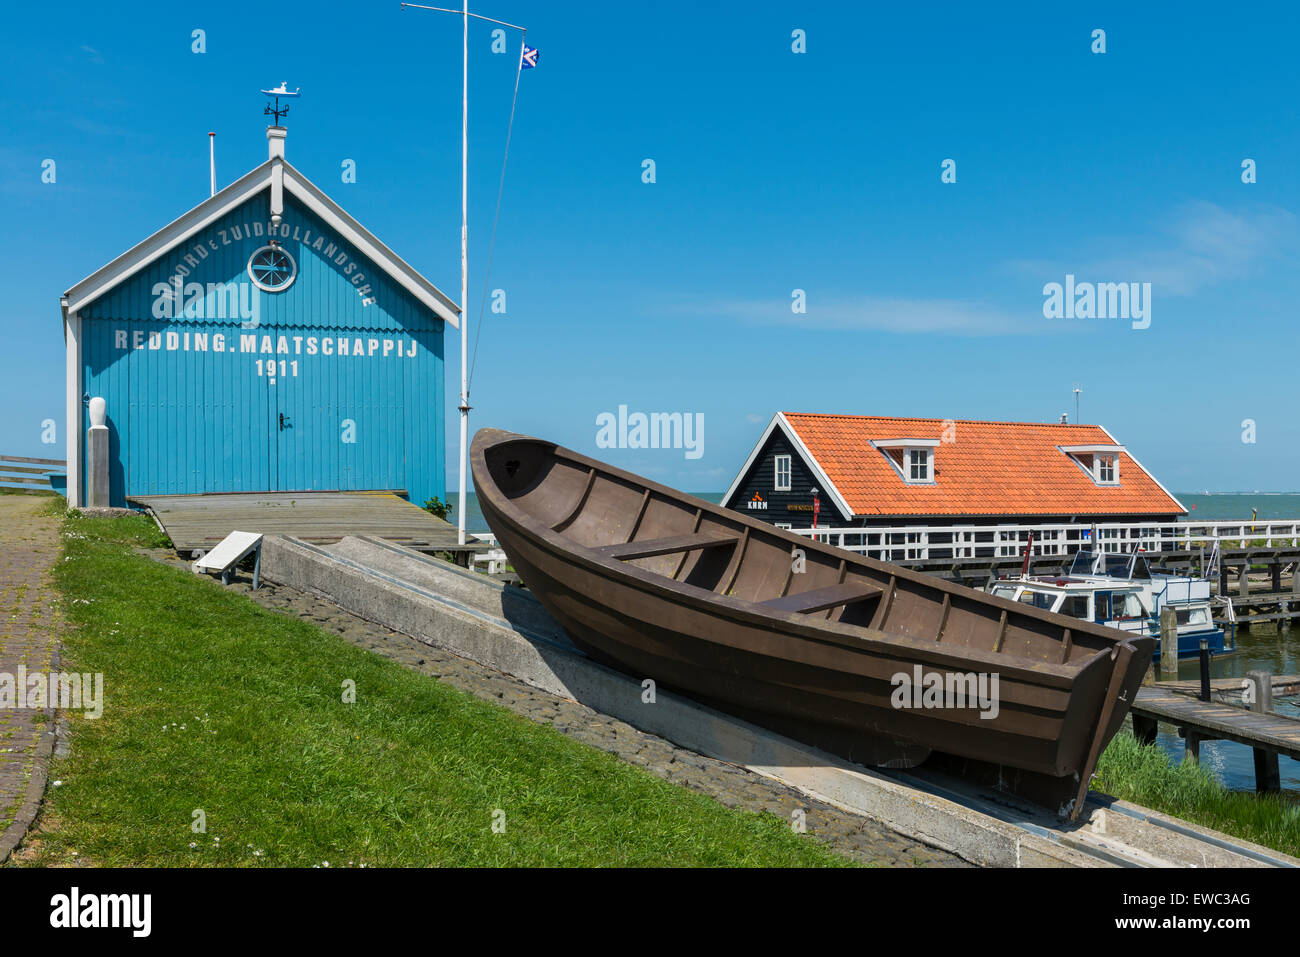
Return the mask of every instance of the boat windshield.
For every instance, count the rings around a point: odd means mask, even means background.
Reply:
[[[1070,570],[1071,576],[1079,577],[1102,576],[1126,579],[1131,578],[1134,554],[1112,553],[1097,553],[1090,548],[1076,551]],[[1142,564],[1145,571],[1145,560]]]

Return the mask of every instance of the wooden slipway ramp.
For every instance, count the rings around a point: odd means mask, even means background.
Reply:
[[[641,681],[597,664],[583,655],[529,593],[377,538],[350,536],[326,547],[287,537],[269,537],[263,546],[263,577],[328,599],[350,612],[438,648],[508,673],[544,691],[569,698],[696,752],[743,767],[846,810],[877,820],[894,830],[985,866],[1165,867],[1170,866],[1300,866],[1300,860],[1130,804],[1093,795],[1079,820],[1068,824],[1047,811],[933,770],[888,772],[862,767],[659,688],[652,704],[644,701]]]
[[[370,535],[419,548],[454,551],[484,549],[484,545],[458,546],[457,528],[390,491],[303,491],[129,496],[128,502],[147,508],[179,552],[207,552],[232,531],[239,530],[294,537],[315,543],[336,542],[348,535]]]

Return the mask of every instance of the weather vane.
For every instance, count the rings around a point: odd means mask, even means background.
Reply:
[[[264,110],[264,115],[273,115],[277,126],[279,126],[283,116],[287,115],[290,106],[286,103],[281,109],[279,102],[280,97],[295,98],[300,96],[300,87],[291,92],[287,90],[287,81],[283,81],[278,88],[261,90],[262,93],[270,97],[274,97],[274,106],[267,104]]]

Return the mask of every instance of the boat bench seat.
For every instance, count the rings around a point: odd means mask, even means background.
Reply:
[[[725,533],[697,533],[691,534],[636,541],[599,547],[594,550],[607,557],[624,561],[647,558],[699,549],[733,545],[739,541],[739,535]]]
[[[883,592],[883,587],[861,582],[846,582],[763,601],[756,604],[763,609],[780,613],[812,613],[862,601],[878,596]]]

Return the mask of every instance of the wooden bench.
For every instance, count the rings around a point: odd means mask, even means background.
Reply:
[[[252,587],[256,589],[260,587],[260,569],[263,534],[239,531],[232,531],[215,547],[193,563],[192,569],[195,573],[214,572],[221,575],[223,585],[229,585],[231,575],[236,565],[249,554],[255,553]]]
[[[700,549],[734,545],[740,540],[738,535],[726,533],[697,533],[684,535],[637,541],[621,544],[602,546],[594,550],[606,557],[624,561],[646,558]]]
[[[808,614],[870,599],[884,593],[881,586],[859,582],[846,582],[763,601],[757,604],[763,609],[779,613]]]

